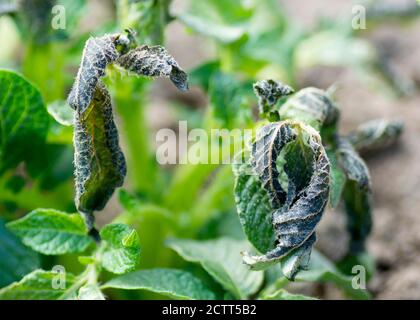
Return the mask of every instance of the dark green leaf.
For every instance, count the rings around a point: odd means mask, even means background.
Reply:
[[[2,220],[0,220],[0,287],[3,287],[15,281],[20,280],[23,276],[40,267],[40,262],[37,254],[22,244],[16,236],[15,236],[6,229]]]
[[[39,91],[25,79],[19,75],[13,72],[5,70],[0,70],[0,174],[7,169],[14,168],[22,161],[30,162],[32,157],[30,150],[37,150],[44,144],[48,128],[49,118]]]
[[[329,203],[332,208],[336,208],[340,201],[344,188],[347,179],[345,174],[339,165],[336,153],[332,149],[328,149],[327,154],[330,161],[331,169],[331,187]]]

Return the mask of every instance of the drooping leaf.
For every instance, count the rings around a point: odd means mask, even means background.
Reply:
[[[328,96],[326,92],[320,89],[309,87],[310,88],[305,88],[299,91],[293,96],[286,101],[286,103],[281,106],[280,113],[281,119],[299,120],[313,127],[318,130],[325,126],[326,127],[334,125],[337,121],[339,116],[339,110]]]
[[[97,84],[100,78],[104,76],[107,65],[113,62],[118,58],[120,54],[117,48],[120,40],[121,34],[114,34],[112,35],[105,35],[101,37],[92,37],[87,40],[83,53],[81,64],[71,91],[68,97],[68,103],[72,108],[82,114],[83,114],[91,103],[97,88]]]
[[[51,271],[36,270],[25,276],[21,281],[13,283],[7,287],[0,289],[0,300],[52,300],[65,299],[70,292],[70,290],[75,281],[75,278],[72,274],[68,273],[59,274]]]
[[[65,126],[69,126],[73,125],[74,116],[74,112],[73,111],[68,105],[65,101],[56,101],[49,104],[48,103],[47,109],[49,114],[60,124]]]
[[[74,144],[75,150],[75,156],[74,160],[75,168],[76,190],[76,207],[81,212],[90,212],[103,209],[116,188],[122,185],[126,172],[126,166],[124,156],[119,146],[117,129],[113,120],[111,101],[109,94],[104,86],[101,82],[98,81],[92,101],[83,113],[79,111],[75,112]]]
[[[263,280],[263,272],[258,272],[250,271],[247,267],[243,265],[239,252],[249,247],[246,241],[229,239],[230,238],[221,238],[216,240],[199,241],[175,239],[169,241],[168,245],[187,261],[200,263],[203,268],[217,281],[227,290],[238,299],[245,299],[257,291],[261,285]]]
[[[135,230],[123,224],[111,224],[105,226],[100,233],[101,237],[104,242],[101,256],[101,263],[104,268],[109,271],[116,274],[123,274],[134,270],[138,264],[140,255],[140,247],[138,234]]]
[[[169,54],[165,48],[161,46],[149,46],[145,45],[136,48],[121,56],[117,61],[118,64],[129,71],[143,76],[152,77],[168,77],[180,91],[188,91],[188,76],[180,67],[173,57]]]
[[[341,138],[338,145],[338,152],[340,164],[346,174],[348,180],[344,189],[344,196],[345,210],[347,214],[347,226],[350,236],[349,250],[351,254],[359,254],[364,252],[366,240],[372,228],[371,198],[371,185],[369,172],[365,162],[361,159],[348,140]]]
[[[315,228],[321,218],[329,197],[329,180],[330,172],[329,161],[319,135],[314,129],[299,122],[287,122],[274,123],[264,126],[258,131],[256,140],[253,144],[251,162],[254,173],[260,181],[263,187],[267,191],[271,206],[273,210],[271,214],[273,232],[276,238],[276,247],[261,256],[253,256],[248,253],[244,253],[244,262],[253,268],[258,270],[280,261],[287,256],[287,263],[282,263],[284,274],[292,280],[299,270],[307,268],[312,247],[316,239]],[[310,152],[305,151],[301,148],[290,148],[295,155],[290,159],[302,156],[308,163],[303,162],[303,168],[310,167],[312,171],[308,182],[299,166],[297,160],[295,164],[290,160],[286,161],[282,168],[277,162],[280,154],[286,146],[295,141],[299,141],[298,145],[306,145]],[[281,179],[281,173],[287,175],[287,193]],[[246,214],[255,215],[255,207]]]
[[[15,167],[22,161],[31,162],[33,155],[29,150],[38,150],[44,144],[46,136],[48,130],[49,118],[43,101],[41,95],[37,89],[23,77],[11,71],[4,70],[0,70],[0,174],[7,170]]]
[[[182,270],[172,269],[151,269],[147,270],[142,270],[130,273],[114,278],[105,284],[102,288],[113,288],[129,290],[146,290],[167,296],[173,299],[188,300],[208,300],[215,299],[215,294],[208,289],[201,281],[190,273]]]
[[[78,299],[81,300],[105,300],[105,298],[99,287],[97,285],[89,284],[91,285],[86,285],[80,288],[78,294]]]
[[[358,152],[374,152],[384,148],[386,148],[394,144],[402,134],[404,126],[402,121],[398,120],[375,119],[361,125],[347,136],[351,143]]]
[[[0,287],[3,287],[21,279],[25,275],[40,267],[40,260],[37,254],[22,244],[16,236],[6,229],[2,220],[0,220]]]
[[[93,243],[92,239],[88,236],[86,228],[80,216],[76,214],[69,214],[51,209],[36,209],[20,219],[7,224],[7,227],[21,239],[23,243],[34,250],[47,255],[57,255],[75,252],[83,252],[87,247]]]

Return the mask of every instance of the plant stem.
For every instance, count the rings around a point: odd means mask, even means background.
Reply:
[[[147,91],[147,80],[134,77],[126,77],[115,80],[116,103],[116,107],[122,122],[122,127],[123,137],[126,147],[127,162],[130,181],[135,191],[141,195],[148,197],[153,195],[155,191],[156,171],[156,165],[152,156],[149,143],[148,128],[145,113],[146,105],[144,97]]]

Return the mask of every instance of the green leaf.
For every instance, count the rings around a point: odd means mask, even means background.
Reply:
[[[201,1],[193,1],[189,1],[189,7],[187,11],[178,16],[178,19],[190,28],[199,33],[208,36],[213,37],[219,41],[227,43],[235,41],[242,37],[247,30],[246,25],[253,13],[252,8],[247,8],[243,3],[236,0],[229,0],[221,1],[217,0]]]
[[[172,269],[151,269],[138,271],[114,278],[105,284],[102,288],[113,288],[129,290],[146,290],[167,296],[174,299],[191,300],[205,300],[216,299],[215,294],[205,287],[201,280],[197,278],[190,273],[182,270]]]
[[[74,113],[74,112],[67,103],[68,102],[64,101],[58,100],[48,104],[47,109],[49,114],[60,124],[65,126],[69,126],[73,125]]]
[[[0,218],[0,287],[3,287],[15,281],[20,280],[23,276],[40,267],[40,260],[37,254],[22,244],[17,237],[7,230],[2,220]]]
[[[0,174],[7,170],[15,167],[22,161],[30,162],[33,154],[28,150],[38,150],[44,143],[48,129],[49,117],[40,93],[34,86],[21,76],[11,71],[4,70],[0,70]]]
[[[20,219],[7,224],[7,227],[20,238],[24,244],[30,247],[34,250],[47,255],[58,255],[77,252],[82,252],[94,242],[87,234],[86,228],[80,215],[76,214],[69,214],[51,209],[36,209]]]
[[[337,156],[334,150],[328,148],[327,155],[330,161],[331,169],[330,176],[331,174],[330,180],[331,182],[329,203],[332,208],[336,208],[340,201],[344,188],[347,179],[345,174],[339,165],[338,161]]]
[[[116,274],[123,274],[134,270],[138,264],[140,255],[140,249],[139,238],[136,231],[128,226],[123,224],[108,224],[100,231],[101,239],[104,241],[102,250],[101,263],[104,268],[109,271]]]
[[[96,285],[90,284],[92,285],[86,285],[82,287],[79,289],[78,298],[80,300],[105,300],[105,298],[99,287]]]
[[[269,230],[267,220],[272,219],[272,230],[276,238],[276,246],[261,255],[253,255],[245,251],[243,261],[254,270],[261,270],[282,260],[287,257],[288,264],[282,264],[284,275],[292,279],[300,269],[305,269],[309,261],[311,249],[316,240],[315,229],[321,218],[328,200],[329,192],[329,162],[321,142],[321,137],[313,128],[300,122],[287,120],[282,122],[276,122],[263,126],[257,133],[256,139],[252,146],[252,155],[250,161],[252,168],[250,173],[240,173],[239,176],[254,173],[267,193],[270,205],[272,209],[266,220],[267,231]],[[244,215],[251,216],[243,221],[251,221],[256,214],[259,218],[258,203],[254,206],[246,207]],[[240,204],[250,202],[250,194],[244,193],[237,196],[244,196],[244,200],[236,201]],[[245,228],[249,229],[253,239],[258,236],[251,228],[257,228],[256,224]],[[263,215],[269,210],[264,208]],[[265,239],[270,239],[267,234]],[[240,208],[239,213],[244,210]]]
[[[75,277],[68,273],[59,274],[54,272],[41,270],[36,270],[27,275],[20,281],[12,284],[0,290],[0,300],[52,300],[63,299],[70,293],[70,289],[75,281]]]
[[[234,188],[236,205],[240,221],[245,234],[253,246],[260,252],[264,253],[274,248],[275,239],[275,235],[272,224],[272,218],[271,214],[273,210],[270,203],[268,195],[259,179],[252,172],[252,168],[248,162],[233,164],[233,171],[236,178]]]
[[[221,238],[216,240],[200,241],[175,239],[168,241],[168,246],[174,250],[187,261],[200,263],[203,268],[217,281],[227,290],[239,299],[244,299],[255,293],[260,287],[263,281],[263,273],[249,270],[241,261],[240,252],[250,247],[246,241],[235,240],[227,238]]]
[[[263,294],[259,299],[264,300],[316,300],[318,299],[308,296],[307,296],[300,294],[294,294],[290,293],[283,289],[280,289],[272,293]]]

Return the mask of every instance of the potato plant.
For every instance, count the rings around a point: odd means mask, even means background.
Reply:
[[[295,57],[297,45],[305,36],[296,34],[271,0],[260,6],[238,7],[235,1],[195,1],[178,19],[195,30],[217,39],[219,57],[186,72],[164,46],[164,28],[174,17],[169,14],[170,1],[115,1],[116,16],[111,26],[100,26],[90,32],[79,34],[76,26],[86,9],[84,1],[52,1],[21,0],[9,2],[1,13],[20,30],[20,42],[25,51],[22,61],[0,70],[0,299],[150,299],[161,298],[184,299],[316,299],[288,290],[292,282],[332,283],[349,298],[368,299],[369,291],[353,287],[351,270],[354,265],[364,266],[371,277],[375,265],[365,246],[372,227],[371,183],[368,169],[361,155],[394,145],[403,130],[401,121],[381,119],[365,123],[346,136],[340,132],[340,110],[332,92],[311,87],[295,90]],[[209,134],[210,140],[195,143],[208,150],[197,163],[184,163],[170,168],[158,165],[150,141],[146,110],[152,78],[167,78],[184,94],[192,86],[200,87],[209,99],[204,114],[187,110],[178,117]],[[341,210],[346,214],[349,239],[347,253],[341,261],[333,262],[315,249],[318,225],[327,210]],[[239,128],[252,131],[252,139],[241,141],[243,148],[239,153],[210,135],[213,129],[231,130]],[[69,27],[64,34],[50,28],[51,8],[58,3],[68,8]],[[221,27],[203,29],[203,22],[212,20],[201,5],[218,14],[224,13]],[[294,44],[279,53],[275,45],[278,36]],[[229,154],[234,163],[224,163],[221,154]],[[113,219],[99,220],[107,212],[112,212]],[[262,15],[271,18],[262,23],[258,18]],[[277,78],[286,79],[291,85],[282,84]],[[112,195],[120,208],[110,204]],[[194,150],[190,145],[186,156]],[[71,77],[63,70],[72,70]]]

